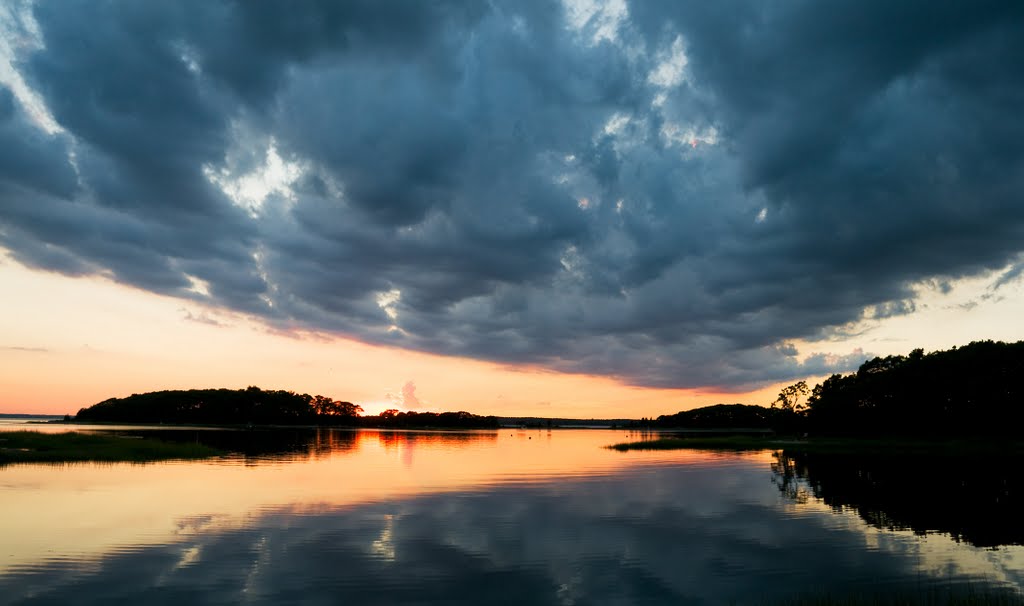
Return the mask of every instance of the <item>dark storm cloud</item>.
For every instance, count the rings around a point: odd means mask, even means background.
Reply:
[[[76,188],[75,174],[66,159],[66,140],[59,137],[48,136],[31,126],[18,105],[10,89],[0,86],[0,187],[6,189],[25,189],[31,191],[38,191],[40,195],[71,196]]]
[[[1023,12],[1018,2],[986,2],[974,4],[907,2],[834,2],[813,4],[781,3],[770,10],[740,10],[702,3],[676,3],[671,10],[673,22],[687,38],[695,77],[715,92],[723,129],[738,147],[746,186],[765,190],[770,207],[800,233],[783,241],[785,262],[819,253],[832,272],[863,283],[872,272],[886,273],[879,285],[944,273],[956,275],[1005,264],[1008,249],[1018,248],[1024,206],[1021,202],[1024,125],[1013,108],[1024,96]],[[661,29],[665,13],[643,14],[650,6],[636,5],[636,21]]]
[[[1016,261],[1024,234],[1024,122],[1018,115],[1024,96],[1024,10],[1016,3],[753,2],[632,4],[609,37],[606,14],[574,27],[561,3],[539,1],[508,3],[134,3],[40,2],[32,7],[44,45],[18,55],[17,67],[62,127],[56,135],[41,135],[9,92],[0,97],[0,242],[25,264],[70,273],[103,273],[135,285],[261,315],[277,325],[331,331],[422,350],[610,375],[643,385],[742,388],[855,366],[864,354],[847,351],[804,359],[793,351],[791,340],[839,338],[852,323],[914,312],[914,284],[943,283]],[[299,173],[287,189],[271,189],[238,204],[220,186],[269,164],[268,148]]]

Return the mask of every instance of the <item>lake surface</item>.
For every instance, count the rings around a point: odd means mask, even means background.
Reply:
[[[512,430],[462,432],[330,431],[232,432],[195,429],[163,432],[168,439],[204,441],[232,451],[228,456],[206,461],[136,464],[11,465],[0,469],[0,604],[556,604],[765,604],[808,593],[831,595],[1020,588],[1024,582],[1024,484],[1019,459],[798,456],[778,452],[736,453],[673,451],[620,453],[602,448],[611,443],[652,436],[613,430]],[[32,426],[42,431],[66,431],[73,425]],[[127,426],[118,430],[128,435],[147,433]],[[26,428],[6,421],[0,429]]]

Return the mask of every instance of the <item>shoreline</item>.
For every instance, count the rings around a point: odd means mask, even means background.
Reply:
[[[829,454],[927,455],[1002,454],[1024,454],[1024,441],[981,437],[966,438],[925,439],[920,437],[854,438],[790,438],[735,436],[714,437],[664,437],[656,439],[625,442],[608,445],[609,449],[624,452],[634,450],[715,450],[736,452],[774,450]]]
[[[0,467],[11,464],[24,463],[35,463],[118,462],[141,463],[174,460],[193,460],[221,456],[223,452],[211,447],[195,443],[177,443],[138,436],[121,436],[80,432],[46,433],[28,430],[0,432]]]

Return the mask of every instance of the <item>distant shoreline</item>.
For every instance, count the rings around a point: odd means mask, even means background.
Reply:
[[[65,415],[41,414],[29,414],[7,413],[0,413],[0,419],[63,419]]]

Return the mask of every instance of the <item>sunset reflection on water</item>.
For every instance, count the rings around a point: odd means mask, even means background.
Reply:
[[[12,465],[0,469],[0,594],[43,603],[133,601],[148,603],[337,602],[368,604],[423,603],[757,603],[795,591],[854,592],[942,587],[1019,587],[1024,580],[1024,546],[1002,543],[996,552],[960,541],[943,532],[920,533],[914,517],[897,529],[874,523],[887,513],[846,502],[850,478],[862,477],[860,464],[812,460],[780,466],[779,452],[613,451],[603,447],[621,441],[657,436],[621,430],[522,430],[446,432],[341,430],[214,431],[174,430],[175,439],[218,443],[231,452],[215,459],[141,464]],[[929,519],[976,527],[976,520],[930,506]],[[874,498],[870,502],[895,510],[905,504]],[[907,471],[896,467],[884,476],[895,482]],[[134,435],[152,430],[121,429]]]
[[[6,546],[0,553],[0,572],[58,554],[62,557],[86,557],[126,543],[152,543],[170,540],[188,528],[239,525],[249,515],[286,506],[298,510],[314,510],[397,499],[425,493],[480,490],[494,485],[533,483],[610,474],[630,466],[646,464],[726,463],[728,459],[712,453],[679,451],[668,453],[618,453],[602,447],[631,437],[629,432],[618,430],[559,431],[510,429],[494,431],[434,432],[319,430],[299,433],[304,437],[296,449],[247,455],[236,452],[213,460],[134,464],[13,465],[0,469],[0,532]]]

